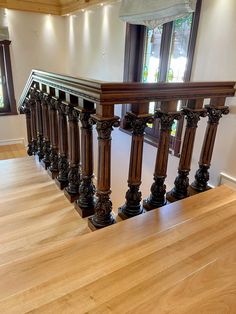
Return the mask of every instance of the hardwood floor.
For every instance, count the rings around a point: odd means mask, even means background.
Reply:
[[[227,314],[236,312],[236,191],[224,186],[212,190],[116,224],[90,234],[85,220],[81,219],[42,168],[31,157],[4,161],[0,161],[1,190],[0,211],[0,313],[7,313],[123,313],[191,313]]]
[[[23,144],[13,144],[9,145],[6,145],[0,146],[0,160],[3,160],[15,158],[26,157],[27,155],[25,147]]]

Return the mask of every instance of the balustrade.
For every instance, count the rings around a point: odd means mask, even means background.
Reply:
[[[115,104],[131,104],[131,110],[125,115],[125,124],[130,126],[131,134],[131,150],[129,158],[128,188],[125,198],[125,204],[118,209],[118,213],[121,218],[126,219],[141,214],[146,210],[150,210],[165,205],[167,200],[171,202],[187,197],[191,194],[208,190],[209,170],[218,127],[221,117],[229,112],[229,108],[225,104],[226,97],[232,97],[235,92],[235,82],[195,83],[162,83],[156,84],[128,83],[108,83],[69,77],[41,71],[33,71],[22,94],[20,101],[20,112],[25,114],[28,140],[28,155],[37,155],[60,189],[64,189],[65,196],[74,204],[75,208],[82,217],[92,216],[88,219],[89,227],[93,230],[105,227],[115,223],[111,199],[111,158],[112,130],[120,125],[120,118],[114,115]],[[154,119],[158,119],[160,127],[160,136],[154,168],[154,179],[149,197],[141,203],[142,196],[141,191],[143,150],[145,130],[148,123],[152,123]],[[186,125],[179,162],[178,173],[172,190],[166,194],[165,180],[167,175],[170,137],[174,120],[178,120],[183,116],[185,117]],[[189,187],[189,176],[195,137],[199,120],[208,116],[208,122],[199,162],[199,168],[196,173],[195,180]],[[97,133],[98,150],[96,185],[94,181],[93,132],[95,128]],[[148,111],[150,101],[160,102],[160,108],[152,115]],[[178,101],[183,101],[184,107],[178,110]],[[210,98],[210,104],[204,107],[204,100]]]

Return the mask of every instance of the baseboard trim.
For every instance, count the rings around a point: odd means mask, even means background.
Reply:
[[[19,138],[21,139],[14,139],[4,140],[0,140],[0,146],[15,144],[23,144],[25,147],[25,142],[24,138]]]
[[[221,173],[220,176],[220,184],[224,184],[229,186],[235,189],[236,189],[236,178],[233,177],[227,174],[223,173]]]

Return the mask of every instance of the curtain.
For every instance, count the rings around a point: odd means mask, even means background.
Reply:
[[[195,11],[196,5],[197,0],[122,0],[120,11],[120,17],[122,20],[131,24],[135,24],[148,26],[150,28],[154,28],[165,23],[172,21],[176,19],[184,17],[190,13]]]

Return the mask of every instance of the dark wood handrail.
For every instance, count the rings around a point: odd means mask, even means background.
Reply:
[[[26,114],[26,119],[28,138],[28,154],[38,156],[51,177],[55,179],[59,188],[63,189],[66,196],[71,202],[75,202],[75,208],[83,218],[92,215],[89,219],[89,225],[91,229],[102,228],[116,222],[112,213],[111,190],[111,136],[113,128],[119,126],[119,117],[115,116],[114,106],[118,104],[131,104],[130,109],[126,114],[124,119],[132,131],[130,161],[128,179],[128,189],[125,196],[125,202],[118,210],[119,215],[124,219],[141,214],[145,209],[150,210],[165,205],[167,199],[171,202],[187,197],[192,193],[202,192],[208,189],[209,170],[219,123],[223,115],[228,114],[230,109],[226,106],[226,98],[234,96],[235,92],[235,82],[201,82],[179,83],[112,83],[73,77],[37,70],[32,70],[19,102],[20,112]],[[153,181],[148,198],[141,202],[142,165],[144,136],[147,125],[157,119],[160,124],[160,139],[156,157]],[[182,118],[186,120],[185,131],[177,176],[172,190],[166,193],[165,181],[167,173],[169,146],[171,133],[174,121]],[[199,161],[199,168],[196,173],[194,182],[190,185],[189,180],[194,142],[199,120],[208,116],[206,132]],[[98,136],[97,185],[93,184],[93,124],[95,124]],[[149,113],[149,101],[160,101],[160,108],[153,114]],[[179,100],[188,100],[181,102],[181,111],[179,107]],[[204,105],[206,98],[209,105]]]
[[[52,88],[54,88],[78,97],[92,101],[98,104],[108,105],[132,103],[147,101],[170,100],[177,99],[189,99],[219,97],[229,97],[235,95],[235,82],[231,81],[227,82],[200,82],[178,83],[133,83],[109,83],[101,81],[81,78],[77,78],[65,75],[37,70],[32,70],[22,94],[19,103],[19,107],[23,104],[31,88],[35,84],[44,84]]]

